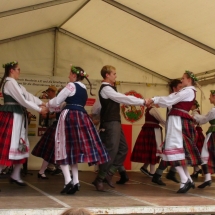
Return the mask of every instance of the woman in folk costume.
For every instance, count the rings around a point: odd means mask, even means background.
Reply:
[[[212,175],[215,171],[215,107],[213,107],[208,113],[207,115],[201,115],[197,113],[193,114],[195,115],[193,116],[197,123],[202,124],[204,124],[208,122],[210,123],[210,126],[207,132],[206,131],[206,136],[205,138],[203,147],[201,152],[202,162],[203,160],[202,169],[205,176],[205,180],[203,184],[199,185],[198,188],[205,188],[206,186],[210,186],[212,182],[211,177],[211,173]],[[210,103],[215,105],[215,90],[211,90],[210,92],[211,92],[209,100],[210,100]]]
[[[201,153],[204,142],[205,137],[203,133],[203,131],[200,125],[198,123],[196,126],[197,136],[197,140],[196,145],[201,155]],[[197,100],[196,99],[191,109],[192,111],[191,115],[200,114],[199,106],[200,108],[200,106]],[[200,169],[198,165],[197,165],[193,167],[194,169],[194,171],[191,176],[193,178],[198,178],[198,174],[202,174],[202,172],[201,167]]]
[[[168,161],[170,165],[175,167],[180,176],[181,181],[180,188],[176,193],[186,193],[191,187],[195,189],[195,185],[190,176],[188,170],[187,166],[192,164],[192,166],[201,164],[201,158],[198,150],[196,146],[196,132],[194,122],[192,118],[189,114],[189,112],[194,102],[196,94],[196,90],[194,86],[198,80],[192,72],[186,71],[183,76],[181,80],[183,88],[178,92],[164,97],[155,97],[149,100],[148,104],[152,103],[157,104],[161,107],[167,107],[172,105],[172,109],[169,111],[166,129],[166,137],[164,145],[163,156],[163,161]]]
[[[159,162],[160,158],[159,157],[162,153],[161,149],[163,140],[162,137],[162,129],[160,125],[165,126],[165,121],[161,116],[158,110],[157,109],[158,105],[153,105],[157,107],[150,107],[146,109],[145,114],[145,122],[139,134],[134,147],[131,157],[131,161],[135,162],[144,163],[144,164],[140,169],[143,173],[149,176],[153,176],[153,175],[155,171],[155,164]],[[150,172],[148,172],[147,167],[149,163],[150,165]]]
[[[17,81],[19,77],[20,73],[20,68],[17,61],[12,61],[14,62],[7,63],[2,66],[6,69],[3,77],[0,83],[0,89],[2,86],[2,91],[4,99],[4,105],[0,105],[0,169],[0,173],[4,165],[9,166],[14,165],[13,172],[11,175],[10,182],[15,183],[21,186],[27,186],[21,179],[20,174],[21,167],[23,163],[25,163],[27,157],[29,157],[28,125],[27,113],[26,108],[35,110],[42,114],[46,114],[49,110],[44,106],[39,107],[39,105],[45,105],[41,100],[26,91],[26,90],[23,86],[19,85]]]
[[[56,115],[56,120],[51,124],[53,125],[49,126],[39,141],[35,146],[31,154],[37,157],[39,157],[43,158],[43,161],[40,169],[38,174],[38,178],[44,179],[48,179],[49,178],[45,175],[45,171],[48,166],[49,163],[54,164],[55,162],[55,133],[58,121],[60,114],[60,112],[57,112]],[[57,93],[58,94],[62,89],[63,88],[60,88]]]
[[[109,157],[104,147],[93,123],[89,116],[84,108],[88,97],[87,92],[86,86],[81,82],[84,78],[89,82],[91,91],[92,87],[88,79],[85,71],[81,68],[72,66],[69,76],[70,81],[65,88],[62,89],[58,96],[52,99],[47,103],[47,107],[51,110],[56,111],[63,102],[66,102],[66,105],[61,113],[57,126],[55,138],[55,157],[56,163],[60,165],[64,176],[65,181],[65,185],[61,193],[73,194],[79,190],[80,186],[78,176],[78,163],[88,163],[89,165],[100,164],[104,163],[109,161]],[[70,164],[73,176],[73,183],[72,181],[69,169]]]

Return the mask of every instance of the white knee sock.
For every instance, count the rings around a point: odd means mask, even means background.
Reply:
[[[42,165],[39,172],[40,174],[44,174],[45,171],[49,163],[47,161],[43,160]]]
[[[11,175],[11,178],[20,182],[22,182],[20,175],[21,168],[22,164],[15,164],[13,168],[13,171]]]
[[[70,166],[72,167],[71,168],[73,177],[73,183],[74,185],[78,183],[79,183],[78,174],[78,164],[74,164]]]
[[[155,173],[155,165],[150,164],[150,173],[153,174]]]
[[[183,166],[184,171],[186,175],[190,180],[192,183],[193,181],[189,173],[187,166]]]
[[[186,175],[182,166],[179,166],[175,167],[180,177],[181,182],[180,187],[181,188],[185,185],[182,183],[186,183],[188,179],[188,177]]]
[[[67,165],[60,165],[62,171],[64,176],[65,184],[66,185],[67,184],[72,180],[71,177],[69,169],[69,166]]]
[[[207,173],[206,175],[205,173],[205,182],[211,180],[211,173]]]

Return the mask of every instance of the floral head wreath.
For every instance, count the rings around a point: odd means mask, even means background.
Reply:
[[[210,90],[211,94],[214,95],[215,95],[215,90]]]
[[[195,100],[194,104],[196,107],[197,108],[201,107],[200,106],[197,100]]]
[[[90,76],[84,71],[80,71],[73,66],[71,66],[71,70],[72,72],[77,74],[78,75],[86,77]]]
[[[17,64],[19,63],[17,61],[13,61],[2,65],[3,68],[7,68],[5,67],[10,66],[12,67]]]
[[[192,79],[193,79],[194,82],[198,82],[198,78],[190,71],[187,71],[186,69],[185,74],[186,74]]]

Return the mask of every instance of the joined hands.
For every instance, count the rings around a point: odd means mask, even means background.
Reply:
[[[40,114],[45,115],[49,112],[49,110],[46,106],[46,103],[43,102],[41,106],[40,104],[40,108],[41,108]]]
[[[147,98],[146,100],[145,98],[145,104],[143,104],[147,107],[150,107],[154,102],[151,98]]]

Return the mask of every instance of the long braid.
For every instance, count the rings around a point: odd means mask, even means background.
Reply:
[[[90,93],[93,97],[94,96],[96,95],[92,93],[92,85],[88,78],[86,76],[85,78],[88,82],[90,86]]]
[[[76,74],[77,74],[77,81],[81,81],[85,78],[88,82],[90,86],[90,95],[94,96],[96,95],[92,93],[92,85],[88,78],[87,79],[87,75],[84,75],[84,73],[86,74],[82,68],[80,67],[76,67],[72,66],[71,68],[71,72],[72,72]]]
[[[4,73],[4,76],[2,78],[0,82],[0,90],[5,80],[6,76]]]

